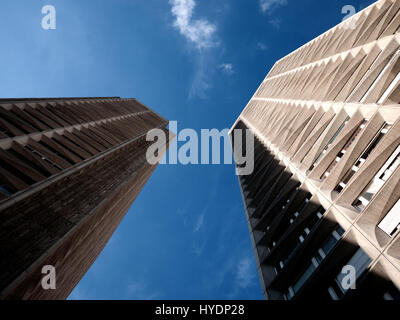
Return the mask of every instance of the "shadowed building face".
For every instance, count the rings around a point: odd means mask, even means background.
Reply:
[[[399,299],[400,269],[400,129],[400,1],[381,0],[283,58],[276,63],[242,113],[232,129],[249,129],[256,135],[255,156],[255,169],[252,175],[239,177],[247,217],[265,299],[344,299],[373,297],[383,299]]]
[[[155,168],[146,161],[146,152],[150,142],[145,141],[147,132],[155,128],[166,130],[167,120],[134,99],[106,98],[68,98],[62,99],[50,99],[0,100],[0,290],[2,299],[65,299],[77,284],[96,259],[112,235]],[[56,272],[56,290],[44,290],[42,284],[44,266],[53,266]]]

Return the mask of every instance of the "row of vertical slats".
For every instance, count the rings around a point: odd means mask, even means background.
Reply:
[[[116,119],[83,126],[79,129],[66,130],[49,134],[43,134],[38,141],[28,137],[26,145],[14,141],[8,150],[0,149],[0,161],[2,165],[0,172],[0,201],[8,198],[10,194],[26,189],[28,186],[41,181],[68,168],[122,143],[134,137],[141,135],[163,123],[163,119],[156,114],[151,112],[135,115],[131,114],[135,112],[149,111],[133,99],[128,101],[102,102],[89,102],[68,104],[64,103],[57,103],[53,105],[38,106],[34,108],[27,104],[22,110],[13,105],[9,110],[0,106],[0,127],[16,136],[20,136],[39,131],[46,131],[64,126],[68,127],[80,123],[88,123],[99,120],[105,120],[105,116],[116,117],[126,114],[126,118]],[[0,138],[9,137],[5,134],[1,133]]]
[[[318,61],[330,56],[335,53],[340,53],[351,49],[383,38],[394,34],[399,31],[400,17],[400,2],[396,0],[386,0],[380,2],[374,6],[369,14],[362,12],[358,18],[354,17],[348,20],[346,24],[339,26],[307,44],[286,57],[277,62],[271,71],[269,77]]]
[[[382,49],[377,45],[370,49],[368,55],[362,50],[353,56],[352,52],[343,57],[333,58],[321,64],[298,70],[265,81],[257,92],[255,96],[280,99],[328,101],[349,102],[360,102],[367,93],[366,102],[371,103],[377,103],[400,71],[398,52],[400,48],[399,40],[394,38]],[[373,90],[369,93],[370,86],[375,86]],[[388,101],[393,102],[393,97],[389,97]],[[399,82],[395,87],[399,87]]]
[[[9,111],[0,106],[0,126],[9,133],[0,132],[0,139],[38,132],[87,123],[94,122],[116,117],[126,116],[147,110],[137,102],[133,100],[127,101],[119,101],[111,103],[105,102],[87,102],[70,104],[66,103],[56,103],[53,105],[49,103],[44,104],[33,107],[26,103],[22,108],[13,105]]]

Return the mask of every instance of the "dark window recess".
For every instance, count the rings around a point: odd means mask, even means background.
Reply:
[[[337,225],[337,226],[330,236],[325,241],[320,249],[316,253],[316,254],[311,260],[311,262],[305,270],[293,285],[289,287],[287,291],[284,296],[287,300],[291,300],[295,295],[304,285],[319,266],[325,259],[334,249],[341,239],[345,231],[341,226]]]
[[[391,281],[391,283],[388,287],[386,291],[382,296],[383,300],[393,300],[400,301],[400,291]]]
[[[14,135],[6,129],[4,127],[0,126],[0,132],[5,135],[9,137],[14,137]]]
[[[66,161],[72,165],[74,165],[74,162],[73,162],[63,155],[56,150],[52,148],[52,147],[41,141],[37,142],[42,145],[42,146],[50,151],[55,154],[62,159]]]
[[[62,170],[63,170],[62,168],[52,161],[48,159],[42,154],[38,151],[34,149],[27,145],[26,146],[25,144],[24,149],[38,156],[44,161],[51,165],[57,169],[61,171]]]
[[[8,122],[8,123],[12,125],[21,131],[26,134],[30,134],[31,133],[22,126],[18,123],[12,120],[14,119],[10,118],[6,117],[8,118],[4,120]],[[20,120],[22,121],[20,122],[26,122],[24,121]]]
[[[34,163],[28,159],[24,157],[20,154],[11,149],[7,150],[7,152],[8,152],[18,159],[23,162],[28,166],[31,167],[45,176],[48,177],[50,176],[50,173],[38,166]]]
[[[0,160],[0,166],[5,170],[9,172],[29,185],[31,185],[35,183],[35,181],[29,177],[25,175],[11,165],[1,159]]]
[[[285,184],[278,190],[280,191],[276,194],[275,198],[279,198],[281,195],[285,190],[286,184]],[[290,174],[289,179],[294,175]]]
[[[10,110],[14,117],[16,117],[25,123],[31,126],[32,128],[38,130],[36,131],[41,131],[41,129],[36,125],[28,120],[29,119],[23,118],[18,114],[16,113],[12,110]]]
[[[294,255],[296,251],[305,240],[314,228],[323,217],[324,213],[326,212],[324,208],[320,207],[315,213],[307,224],[307,226],[299,235],[298,241],[296,243],[291,251],[287,256],[287,257],[282,259],[284,260],[280,262],[276,269],[281,270],[290,260]]]
[[[299,190],[299,186],[301,185],[298,185],[294,190],[289,193],[289,196],[283,204],[282,208],[281,208],[282,210],[281,211],[285,210],[287,208],[291,201],[297,193]]]
[[[14,189],[10,187],[5,184],[1,183],[0,186],[0,191],[7,195],[8,196],[10,196],[16,192],[12,190]]]
[[[300,214],[307,205],[312,197],[312,194],[311,193],[307,193],[306,197],[301,205],[298,210],[298,211]]]

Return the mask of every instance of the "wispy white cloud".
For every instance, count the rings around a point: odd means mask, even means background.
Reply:
[[[216,221],[211,224],[208,220],[216,217],[207,215],[207,231],[199,234],[206,234],[209,232],[218,232],[219,236],[210,243],[205,249],[210,258],[203,262],[204,272],[199,280],[202,284],[201,291],[205,297],[210,297],[214,298],[213,294],[219,290],[224,290],[224,299],[233,299],[262,298],[262,295],[257,296],[254,292],[258,292],[259,283],[257,279],[257,270],[250,240],[244,236],[248,233],[242,202],[236,201],[221,212]],[[240,223],[241,227],[238,226],[238,220],[244,223]],[[219,224],[220,219],[225,222]],[[220,184],[216,183],[217,187]]]
[[[263,12],[266,12],[271,11],[275,9],[280,6],[286,5],[287,4],[287,0],[260,0],[260,7]]]
[[[195,242],[192,246],[192,251],[196,257],[200,257],[203,253],[206,246],[206,242],[200,244]]]
[[[211,77],[209,70],[206,65],[206,57],[204,53],[200,53],[197,59],[196,66],[196,70],[190,87],[189,94],[189,99],[197,98],[206,99],[207,97],[207,90],[213,87]]]
[[[174,25],[179,31],[185,37],[199,49],[209,48],[217,44],[216,40],[214,39],[214,35],[217,29],[215,25],[210,22],[206,19],[201,19],[193,20],[193,14],[196,4],[194,0],[168,0],[172,7],[171,11],[175,18]]]
[[[264,43],[262,42],[258,42],[256,46],[257,48],[258,49],[264,51],[268,50],[268,46]]]
[[[280,18],[276,16],[271,16],[274,11],[274,10],[280,7],[288,4],[288,0],[260,0],[260,7],[263,13],[267,13],[270,17],[268,21],[271,25],[277,29],[279,29],[281,25],[281,20]]]
[[[194,227],[194,232],[198,232],[202,227],[204,223],[204,219],[205,217],[204,213],[200,215],[197,220]]]
[[[280,18],[274,18],[272,19],[271,20],[270,18],[269,23],[277,29],[280,29],[281,23],[282,22]]]
[[[236,274],[236,283],[239,288],[245,288],[249,287],[252,283],[254,279],[254,275],[251,271],[252,263],[253,262],[251,257],[244,257],[239,263],[237,267]]]
[[[250,255],[242,258],[239,262],[236,267],[235,274],[235,278],[232,290],[227,297],[232,298],[237,296],[241,291],[250,287],[253,285],[256,277],[252,269],[253,267],[253,261]]]
[[[234,73],[234,69],[232,64],[228,64],[224,63],[225,64],[221,64],[219,67],[222,71],[229,75],[233,74]]]
[[[204,18],[193,18],[196,4],[196,0],[169,0],[171,7],[171,12],[174,18],[174,26],[188,41],[192,48],[196,51],[194,54],[196,63],[194,76],[191,83],[189,90],[188,98],[191,99],[195,98],[206,99],[208,90],[213,87],[212,82],[212,73],[215,69],[216,65],[211,61],[213,56],[215,56],[210,49],[218,48],[220,44],[216,36],[217,30],[217,25]]]

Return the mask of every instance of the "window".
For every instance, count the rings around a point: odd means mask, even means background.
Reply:
[[[283,268],[289,261],[293,256],[295,253],[297,249],[305,240],[311,232],[311,231],[314,227],[322,218],[325,212],[325,210],[322,206],[316,213],[314,217],[308,223],[306,228],[300,233],[299,238],[297,242],[292,250],[287,257],[283,259],[284,260],[280,262],[280,269],[284,269]]]
[[[398,288],[392,283],[391,282],[387,289],[385,293],[384,293],[382,298],[385,300],[400,300],[400,292]]]
[[[10,196],[14,193],[5,185],[0,185],[0,191],[4,194],[8,196]]]
[[[356,276],[356,280],[361,276],[368,267],[372,260],[360,247],[346,265],[351,266],[355,268]],[[344,295],[349,289],[343,288],[342,283],[347,274],[340,272],[335,279],[333,285],[328,288],[328,292],[333,300],[338,300],[344,296]]]
[[[341,159],[347,151],[357,137],[364,128],[368,121],[364,119],[360,126],[357,129],[351,136],[346,143],[342,150],[338,153],[336,157],[332,162],[324,173],[320,178],[320,179],[325,180],[329,175],[333,169]]]
[[[384,124],[366,148],[362,154],[357,160],[352,167],[344,176],[342,180],[336,187],[334,190],[340,193],[346,186],[351,179],[358,171],[365,162],[369,156],[385,135],[389,130],[393,124],[385,123]]]
[[[322,262],[329,254],[340,240],[344,233],[344,229],[339,226],[338,225],[329,237],[324,243],[322,247],[318,250],[316,255],[311,259],[311,262],[304,273],[300,276],[294,285],[288,288],[288,292],[285,295],[286,299],[289,300],[293,298],[295,294],[299,291]]]
[[[340,226],[335,230],[334,230],[332,234],[329,238],[324,244],[321,248],[321,249],[326,255],[330,253],[337,243],[341,238],[344,233],[344,231]]]
[[[350,118],[348,115],[345,120],[339,128],[335,133],[323,150],[316,159],[312,165],[309,169],[310,170],[314,169],[315,167],[318,163],[323,157],[324,156],[331,145],[336,139],[340,133],[346,125]]]
[[[47,149],[58,156],[58,157],[62,159],[68,163],[72,164],[73,166],[74,162],[59,152],[49,145],[48,145],[42,141],[37,142],[42,146]]]
[[[357,209],[361,211],[365,208],[372,199],[375,194],[382,188],[385,183],[400,164],[400,145],[397,148],[371,182],[367,186],[363,191],[358,198],[352,205]]]
[[[9,137],[13,137],[14,135],[8,130],[2,126],[0,126],[0,133],[4,135]]]
[[[280,222],[278,227],[271,240],[275,242],[279,242],[279,241],[284,234],[297,219],[302,213],[310,201],[312,195],[311,193],[307,193],[304,199],[297,209],[296,212],[292,213],[292,209],[285,213],[285,217]],[[282,207],[282,211],[286,209],[290,204],[289,200],[286,205]]]
[[[296,187],[295,190],[294,190],[290,193],[288,198],[287,199],[284,203],[281,209],[281,211],[285,210],[290,203],[292,198],[296,195],[299,190],[299,187]]]
[[[389,212],[380,223],[378,227],[391,237],[394,237],[400,229],[400,198],[397,202]]]
[[[28,145],[26,145],[25,144],[24,149],[38,156],[44,161],[45,161],[56,168],[61,171],[62,169],[61,167],[56,164],[52,161],[47,158],[39,152],[36,150],[32,148]]]
[[[280,261],[274,268],[276,274],[278,274],[284,267],[284,265],[282,261]]]
[[[289,224],[293,224],[293,223],[299,216],[305,208],[310,201],[311,197],[312,199],[312,194],[308,192],[305,199],[298,209],[292,216],[289,222],[291,223]]]
[[[306,270],[294,285],[293,288],[293,290],[295,293],[299,291],[299,290],[306,282],[318,267],[319,265],[319,261],[315,258],[313,257],[309,266]],[[322,261],[325,257],[321,258],[318,260]]]

